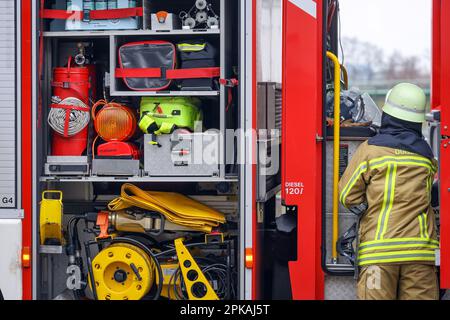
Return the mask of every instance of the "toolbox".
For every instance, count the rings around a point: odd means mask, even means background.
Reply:
[[[95,176],[140,176],[140,161],[132,159],[93,159],[92,164],[92,174]]]
[[[219,177],[219,162],[220,134],[216,132],[194,133],[189,133],[183,130],[181,133],[177,132],[170,134],[155,136],[149,134],[145,135],[144,152],[144,171],[146,175],[156,177],[179,176],[206,177]]]
[[[47,161],[45,165],[45,175],[78,176],[83,176],[89,174],[89,164],[87,156],[47,156]]]

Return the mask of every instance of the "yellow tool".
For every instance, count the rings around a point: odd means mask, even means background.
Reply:
[[[40,205],[40,245],[62,245],[63,238],[62,233],[62,226],[63,204],[62,202],[63,194],[61,191],[50,190],[42,192],[42,199]],[[53,195],[53,198],[48,197]]]
[[[117,243],[109,246],[103,250],[96,256],[92,262],[92,268],[94,276],[98,300],[139,300],[148,294],[155,280],[155,265],[151,258],[140,247],[125,243]]]
[[[110,202],[108,206],[109,210],[114,212],[124,210],[129,208],[136,207],[147,210],[159,212],[170,222],[185,227],[191,231],[200,231],[208,233],[214,228],[226,222],[225,218],[223,214],[188,197],[177,193],[163,192],[144,191],[137,187],[131,184],[123,184],[121,191],[121,196]]]
[[[219,298],[214,290],[188,250],[184,245],[182,239],[175,239],[175,247],[177,254],[178,259],[186,289],[189,300],[219,300]]]
[[[333,211],[332,246],[332,255],[333,263],[337,263],[337,258],[338,256],[336,244],[338,240],[339,232],[339,196],[338,191],[340,156],[340,103],[341,81],[341,66],[337,57],[337,56],[330,52],[327,52],[327,57],[334,62],[334,67],[334,135],[333,160]]]

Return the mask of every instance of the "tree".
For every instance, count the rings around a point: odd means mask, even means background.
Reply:
[[[403,56],[400,52],[396,51],[388,56],[381,48],[374,44],[360,40],[357,38],[344,37],[343,40],[343,47],[345,55],[345,62],[351,83],[356,83],[383,82],[410,81],[429,84],[430,72],[429,65],[430,59],[428,52],[422,56]]]

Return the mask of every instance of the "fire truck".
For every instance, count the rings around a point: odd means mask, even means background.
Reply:
[[[0,88],[1,94],[0,145],[0,289],[4,299],[96,299],[103,300],[166,299],[182,300],[221,299],[355,299],[354,268],[336,249],[336,241],[356,219],[337,203],[337,180],[358,146],[373,133],[369,127],[357,130],[330,125],[327,120],[327,100],[331,94],[335,109],[335,123],[339,123],[340,94],[349,84],[338,58],[338,0],[136,0],[95,1],[91,0],[5,0],[0,3]],[[450,31],[450,2],[433,0],[433,58],[432,109],[429,115],[430,140],[441,165],[439,174],[440,212],[440,278],[442,289],[450,287],[450,232],[447,161],[449,142],[446,86],[450,78],[446,29]]]

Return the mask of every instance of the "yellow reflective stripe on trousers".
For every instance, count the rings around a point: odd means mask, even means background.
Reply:
[[[379,216],[376,234],[376,240],[382,240],[386,232],[389,219],[389,215],[393,205],[394,200],[395,188],[395,181],[397,169],[397,165],[390,164],[387,169],[384,193],[383,205]]]
[[[345,201],[348,194],[355,184],[361,175],[367,171],[367,162],[362,162],[355,171],[345,187],[344,188],[340,196],[340,201],[345,207]]]
[[[396,263],[394,262],[420,261],[424,261],[435,262],[435,250],[408,250],[406,251],[383,252],[379,253],[363,254],[359,256],[358,260],[358,264],[361,266],[369,264]]]

